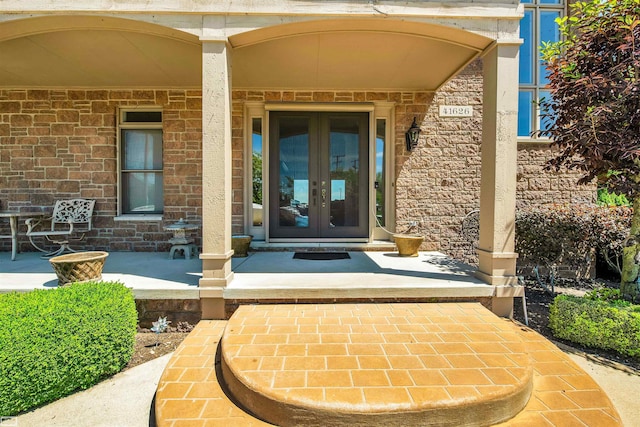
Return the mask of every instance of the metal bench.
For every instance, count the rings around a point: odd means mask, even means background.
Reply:
[[[95,202],[95,200],[81,199],[57,200],[51,217],[42,219],[30,218],[25,221],[28,229],[26,234],[34,248],[45,253],[44,257],[59,255],[65,252],[77,252],[69,247],[70,241],[79,241],[84,239],[86,233],[92,230],[92,218]],[[34,238],[40,237],[44,238],[50,242],[60,246],[58,249],[52,252],[40,246],[34,242]],[[50,229],[45,229],[44,225],[50,222]]]

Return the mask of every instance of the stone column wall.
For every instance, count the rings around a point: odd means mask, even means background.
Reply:
[[[194,222],[201,221],[202,181],[202,133],[201,92],[186,90],[0,90],[0,209],[16,209],[50,211],[56,199],[88,198],[97,200],[94,216],[95,231],[87,235],[83,248],[119,251],[168,251],[168,239],[173,235],[163,230],[163,225],[184,218]],[[163,173],[165,195],[163,221],[113,221],[117,211],[117,124],[116,119],[117,107],[140,106],[146,105],[163,107],[164,168]],[[22,250],[33,250],[25,239],[21,239]],[[8,250],[10,241],[2,239],[0,249]],[[199,234],[196,243],[201,244]]]

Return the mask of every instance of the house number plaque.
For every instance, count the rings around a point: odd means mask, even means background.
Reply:
[[[473,113],[473,106],[461,106],[439,105],[439,117],[472,117]]]

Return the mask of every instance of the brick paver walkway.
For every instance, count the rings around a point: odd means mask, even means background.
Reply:
[[[496,316],[477,303],[417,304],[266,305],[241,307],[229,321],[202,321],[174,354],[162,377],[156,398],[157,426],[216,425],[269,425],[239,407],[247,408],[264,420],[280,425],[491,425],[506,419],[502,425],[620,426],[619,417],[608,398],[592,379],[551,343],[533,331]],[[224,391],[234,395],[231,400]]]

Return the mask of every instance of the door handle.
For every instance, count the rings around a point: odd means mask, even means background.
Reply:
[[[321,195],[323,203],[326,202],[326,189],[323,188],[321,191]]]
[[[313,188],[315,189],[312,189],[312,195],[313,205],[316,206],[317,189]]]

